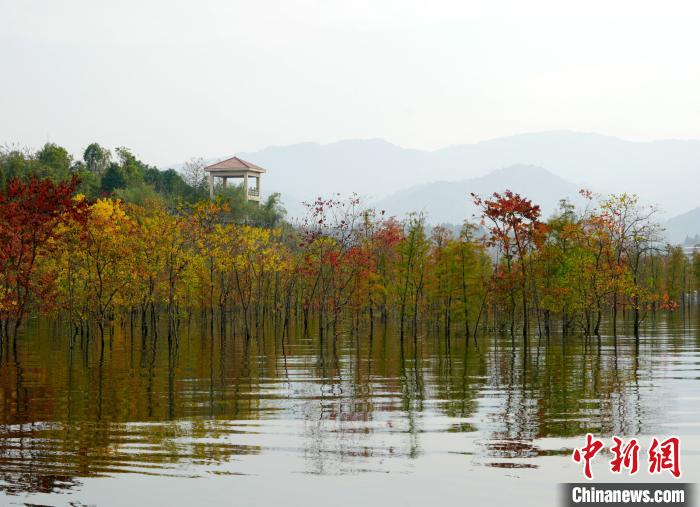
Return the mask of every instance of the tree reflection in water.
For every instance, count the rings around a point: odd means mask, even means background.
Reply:
[[[643,340],[574,337],[533,340],[528,349],[512,349],[509,337],[481,336],[480,345],[438,335],[403,341],[391,330],[369,336],[346,336],[334,342],[296,332],[282,338],[269,333],[248,340],[239,336],[222,336],[194,324],[181,329],[179,343],[168,339],[166,334],[141,336],[141,327],[116,329],[103,354],[87,340],[65,338],[53,322],[33,322],[15,351],[5,351],[0,370],[0,486],[6,493],[51,492],[79,488],[83,478],[115,475],[122,472],[193,477],[214,473],[248,474],[253,456],[290,472],[334,474],[403,470],[415,458],[430,452],[461,453],[478,465],[507,468],[536,467],[539,457],[568,452],[565,444],[549,442],[592,432],[600,435],[653,433],[665,422],[675,372],[692,370],[697,377],[698,363],[688,359],[698,352],[697,330],[675,319],[659,321]],[[670,384],[656,382],[663,376]]]

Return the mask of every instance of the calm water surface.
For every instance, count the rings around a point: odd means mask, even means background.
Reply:
[[[270,334],[246,342],[242,337],[210,335],[196,325],[182,326],[179,347],[170,347],[167,340],[119,328],[101,356],[98,345],[74,344],[50,323],[33,322],[15,353],[4,356],[0,370],[0,503],[55,505],[196,505],[200,504],[369,505],[419,505],[492,504],[555,505],[558,483],[581,481],[581,469],[570,460],[571,449],[582,445],[584,434],[645,436],[677,434],[682,438],[684,480],[696,482],[700,459],[700,316],[675,314],[648,325],[639,343],[630,337],[532,339],[526,352],[518,339],[513,352],[510,337],[479,336],[478,346],[456,335],[422,335],[402,342],[390,333],[341,338],[336,344],[300,334],[283,340]],[[607,456],[593,467],[597,480],[620,480],[607,473]]]

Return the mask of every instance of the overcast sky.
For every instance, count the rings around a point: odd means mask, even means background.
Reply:
[[[580,2],[492,1],[474,2],[346,0],[298,1],[176,1],[172,0],[66,1],[0,0],[0,141],[37,147],[48,140],[64,145],[76,154],[92,140],[108,146],[127,145],[147,162],[165,164],[199,156],[213,156],[305,141],[329,142],[341,139],[381,137],[400,146],[430,149],[517,133],[556,129],[596,132],[636,140],[700,138],[700,8],[697,2],[590,1]]]

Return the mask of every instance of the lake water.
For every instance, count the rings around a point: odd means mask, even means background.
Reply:
[[[640,341],[628,336],[594,338],[572,337],[532,338],[525,352],[519,338],[513,350],[510,337],[479,336],[477,346],[454,333],[448,342],[444,334],[411,336],[402,343],[393,333],[342,337],[336,342],[296,334],[283,340],[270,334],[246,342],[242,337],[211,335],[195,325],[181,327],[179,347],[169,347],[167,339],[119,328],[102,355],[95,340],[87,348],[78,338],[71,349],[68,337],[49,322],[31,322],[15,353],[5,353],[0,370],[0,503],[55,505],[329,505],[557,505],[557,483],[583,481],[582,469],[570,459],[573,448],[583,446],[586,431],[606,438],[615,435],[638,436],[644,448],[650,436],[678,435],[682,440],[683,480],[696,481],[700,457],[700,315],[679,313],[647,323]],[[607,472],[610,456],[600,455],[593,464],[596,481],[624,480]],[[634,480],[649,480],[644,469]],[[654,480],[672,480],[668,474]]]

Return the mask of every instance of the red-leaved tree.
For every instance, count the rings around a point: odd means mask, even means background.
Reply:
[[[46,280],[37,280],[35,276],[38,255],[60,234],[60,223],[81,218],[88,203],[74,199],[73,195],[79,182],[77,178],[67,181],[56,183],[48,179],[31,178],[27,181],[12,179],[0,194],[0,331],[5,338],[16,337],[19,328],[27,312],[32,295],[45,290]]]
[[[523,316],[523,337],[527,339],[528,325],[528,313],[527,296],[529,267],[527,263],[530,252],[541,244],[546,231],[546,225],[539,220],[541,212],[539,205],[533,205],[531,201],[507,189],[503,194],[495,193],[490,198],[484,199],[473,193],[471,194],[474,202],[482,214],[482,224],[487,227],[490,233],[489,246],[496,247],[505,261],[506,279],[519,284]],[[515,312],[515,287],[510,286],[511,312]],[[511,313],[511,335],[514,331],[514,324],[513,313]]]

